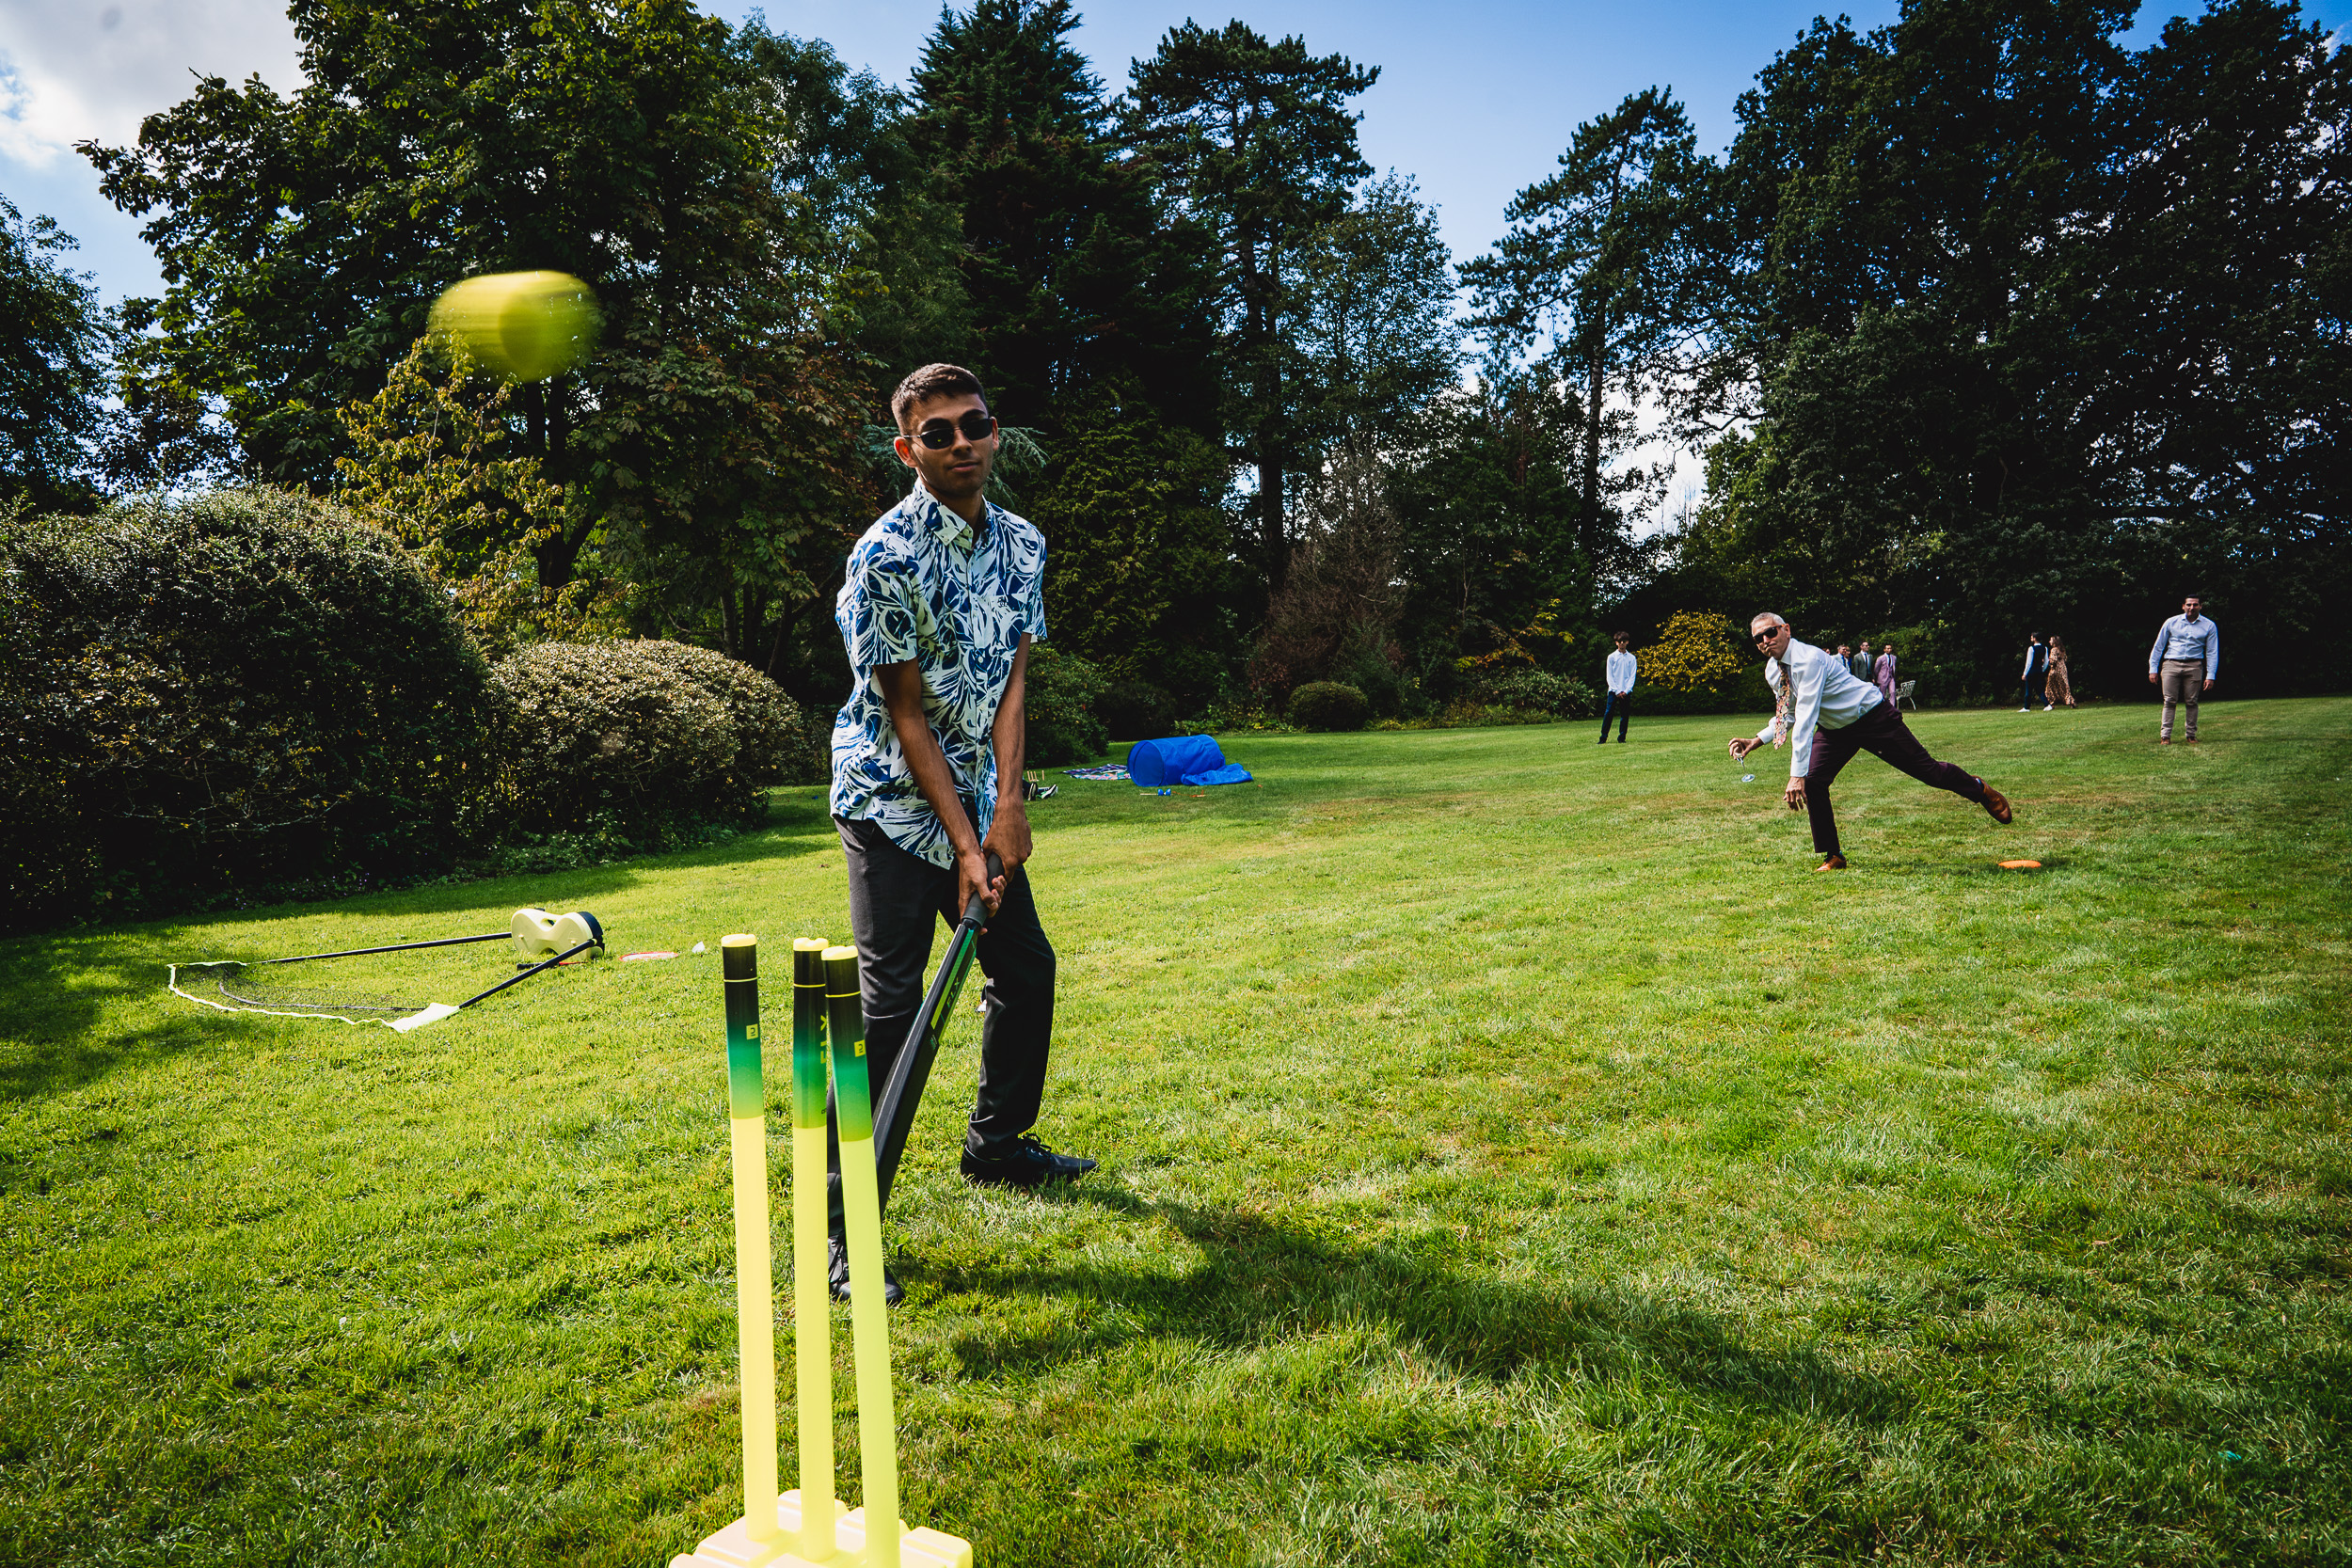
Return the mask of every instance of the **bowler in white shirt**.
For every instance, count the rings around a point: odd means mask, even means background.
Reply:
[[[1791,747],[1790,780],[1783,797],[1790,810],[1807,810],[1816,850],[1825,857],[1818,870],[1846,869],[1829,793],[1832,783],[1858,750],[1866,750],[1915,779],[1978,803],[1999,823],[2009,824],[2013,816],[2007,798],[1977,777],[1927,752],[1877,686],[1859,680],[1846,664],[1820,648],[1794,641],[1791,628],[1778,614],[1767,611],[1752,620],[1752,640],[1768,659],[1767,679],[1778,701],[1774,717],[1756,736],[1733,738],[1728,747],[1735,763],[1768,741]]]
[[[1630,696],[1636,681],[1638,663],[1629,647],[1629,634],[1624,631],[1613,633],[1615,648],[1605,660],[1605,678],[1609,692],[1600,728],[1599,744],[1606,744],[1612,716],[1617,720],[1619,744],[1625,743],[1629,712]]]

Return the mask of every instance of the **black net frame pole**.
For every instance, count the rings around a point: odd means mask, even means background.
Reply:
[[[251,961],[248,967],[299,962],[343,957],[360,956],[483,942],[511,938],[513,932],[504,930],[481,935],[435,940]]]
[[[603,945],[598,942],[591,939],[522,972],[457,1005],[459,1009],[467,1008],[546,970],[564,962],[591,948]]]
[[[976,954],[977,936],[986,920],[985,904],[976,892],[954,930],[946,958],[929,988],[908,1039],[902,1045],[875,1111],[878,1198],[884,1211],[912,1124],[950,1019]],[[991,882],[1004,873],[1000,858],[993,852],[987,855],[986,869]]]

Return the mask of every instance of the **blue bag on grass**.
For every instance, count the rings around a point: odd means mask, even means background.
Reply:
[[[1186,774],[1206,772],[1226,765],[1226,760],[1213,736],[1190,736],[1136,742],[1130,750],[1126,764],[1131,782],[1139,786],[1155,787],[1186,782]]]

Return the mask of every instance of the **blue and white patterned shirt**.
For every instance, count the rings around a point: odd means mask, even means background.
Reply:
[[[1048,635],[1041,594],[1047,549],[1041,533],[1026,520],[985,501],[980,534],[918,483],[906,499],[872,525],[851,549],[835,612],[855,681],[833,728],[831,813],[839,818],[874,820],[895,845],[942,868],[955,864],[951,840],[908,768],[874,670],[914,658],[923,674],[925,716],[941,747],[958,793],[972,805],[983,839],[993,820],[997,783],[992,731],[1025,632],[1041,643]]]

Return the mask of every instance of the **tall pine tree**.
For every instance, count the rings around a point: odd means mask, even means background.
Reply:
[[[960,271],[970,311],[972,359],[1002,420],[1039,431],[1049,458],[1044,474],[1021,485],[1017,502],[1049,540],[1048,615],[1055,641],[1130,678],[1151,678],[1187,705],[1207,697],[1238,657],[1218,604],[1230,575],[1221,499],[1231,472],[1219,448],[1205,235],[1168,210],[1154,165],[1125,149],[1101,82],[1067,40],[1080,20],[1066,0],[977,0],[970,10],[945,14],[914,73],[915,112],[908,132],[941,199],[961,211]]]
[[[1199,244],[1168,222],[1152,167],[1123,150],[1101,81],[1066,38],[1080,22],[1068,0],[978,0],[969,12],[945,12],[914,71],[912,143],[934,174],[940,198],[961,210],[963,248],[961,264],[974,325],[974,364],[1007,421],[1057,435],[1093,421],[1087,401],[1136,393],[1182,418],[1203,393],[1207,342]]]
[[[1371,172],[1357,148],[1357,116],[1346,104],[1377,81],[1377,68],[1359,68],[1343,55],[1312,56],[1297,36],[1272,42],[1238,21],[1214,32],[1189,22],[1167,33],[1152,59],[1136,62],[1133,84],[1133,133],[1168,172],[1185,212],[1215,236],[1226,427],[1256,474],[1257,548],[1269,588],[1279,588],[1287,569],[1286,480],[1312,451],[1298,436],[1299,387],[1286,341],[1300,308],[1297,260],[1320,230],[1346,211],[1356,185]]]

